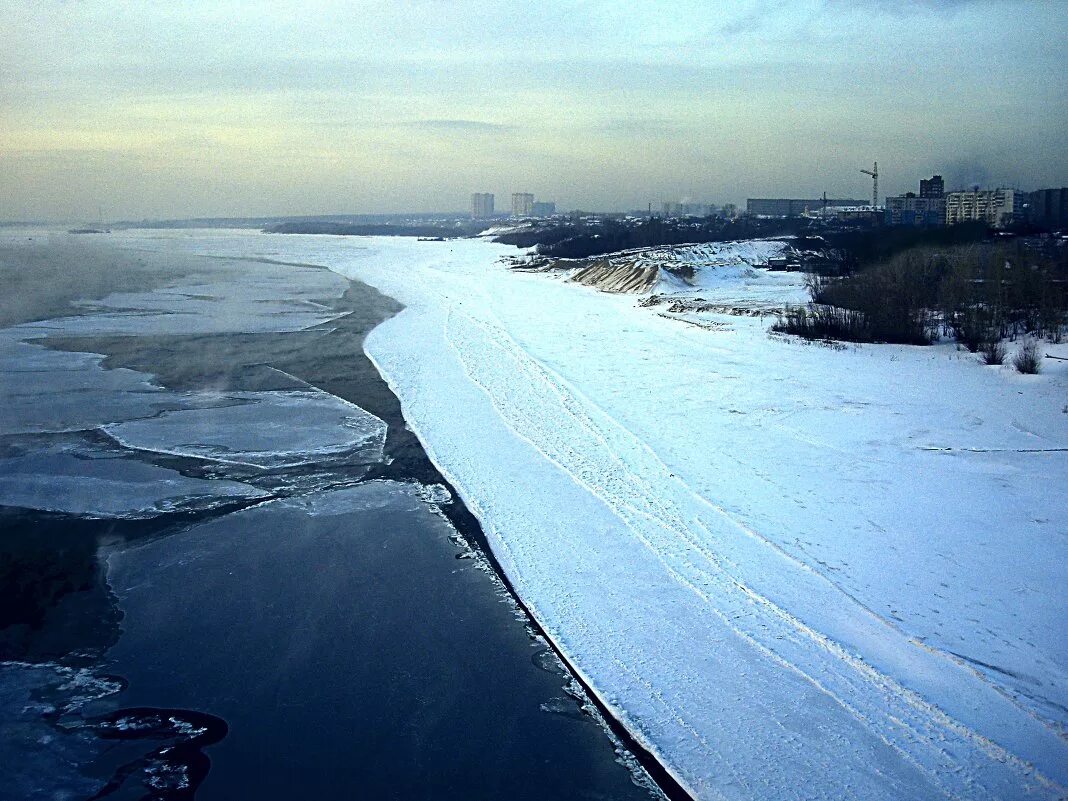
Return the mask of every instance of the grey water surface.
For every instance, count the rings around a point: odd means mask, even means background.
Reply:
[[[0,276],[19,290],[0,310],[0,554],[0,798],[19,799],[381,799],[640,799],[658,794],[641,768],[585,707],[582,691],[533,629],[481,550],[477,524],[437,473],[404,423],[397,401],[362,352],[362,336],[400,307],[373,289],[311,266],[200,257],[167,248],[136,250],[102,239],[53,234],[0,240]]]

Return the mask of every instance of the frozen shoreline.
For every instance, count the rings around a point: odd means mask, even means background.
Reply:
[[[402,401],[406,418],[434,461],[481,520],[500,564],[541,624],[614,714],[698,797],[1057,798],[1065,785],[1065,647],[1056,632],[1064,611],[1064,546],[1055,529],[1068,512],[1048,486],[1065,473],[1064,454],[1023,452],[1064,447],[1064,374],[1055,368],[1034,380],[985,369],[945,348],[866,348],[840,352],[767,337],[760,320],[708,315],[716,330],[681,326],[633,303],[541,275],[510,273],[492,261],[509,250],[480,242],[416,243],[376,239],[337,241],[242,237],[232,247],[320,263],[381,289],[408,307],[369,336],[365,347]],[[767,299],[779,291],[757,280],[706,284],[701,293],[725,301],[735,292]]]

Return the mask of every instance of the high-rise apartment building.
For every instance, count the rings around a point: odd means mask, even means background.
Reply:
[[[919,198],[943,198],[945,194],[944,189],[944,182],[941,175],[935,175],[928,179],[920,179],[920,189]]]
[[[527,193],[514,193],[512,196],[512,215],[515,217],[530,217],[534,215],[534,198],[533,194]]]
[[[538,217],[552,217],[556,212],[556,204],[552,201],[536,201],[533,203],[532,210],[533,216]]]
[[[483,219],[492,217],[494,214],[494,195],[491,193],[474,193],[472,196],[472,217],[476,219]]]
[[[950,225],[967,221],[983,221],[994,227],[1006,227],[1023,215],[1024,194],[1012,189],[995,189],[953,192],[946,194],[946,223]]]
[[[1053,229],[1062,229],[1068,226],[1068,187],[1038,190],[1029,194],[1028,219],[1035,224]]]

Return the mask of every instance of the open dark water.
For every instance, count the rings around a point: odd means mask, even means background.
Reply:
[[[656,796],[643,772],[585,707],[582,691],[531,627],[480,551],[478,526],[451,493],[402,421],[399,405],[361,350],[364,334],[400,307],[372,289],[308,266],[213,260],[167,252],[134,252],[64,235],[0,243],[0,277],[17,281],[24,302],[5,300],[0,335],[0,696],[0,799],[86,799],[638,799]],[[72,308],[80,292],[103,301]]]

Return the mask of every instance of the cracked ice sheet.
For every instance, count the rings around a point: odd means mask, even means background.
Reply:
[[[147,292],[113,294],[99,300],[78,303],[88,314],[26,324],[20,328],[45,334],[60,333],[65,336],[203,334],[235,332],[252,333],[296,331],[336,319],[338,314],[315,300],[340,295],[347,284],[325,271],[303,270],[298,280],[292,267],[258,264],[249,268],[249,274],[237,280],[221,277],[209,284],[184,283],[176,287],[166,287]]]
[[[104,357],[97,354],[54,351],[32,342],[39,334],[22,326],[0,330],[0,429],[0,435],[30,433],[75,431],[95,428],[104,423],[156,414],[162,409],[175,406],[176,394],[167,392],[153,382],[148,374],[126,369],[106,370],[100,366]]]
[[[1063,444],[1064,376],[1051,370],[1037,382],[983,370],[943,349],[869,348],[843,353],[769,339],[759,321],[729,318],[723,334],[692,330],[633,307],[634,302],[539,276],[510,273],[491,261],[510,250],[478,242],[420,243],[383,239],[333,240],[294,236],[290,259],[323,263],[380,288],[409,307],[370,335],[366,346],[401,397],[407,418],[480,519],[505,569],[540,621],[619,717],[700,798],[806,798],[1059,797],[1068,764],[1056,709],[1064,703],[1063,546],[1049,522],[1065,519],[1064,501],[1044,490],[1050,474],[1063,475],[1063,462],[1000,454],[1008,467],[920,449],[934,443]],[[980,654],[999,650],[998,673],[953,656],[955,641]]]
[[[165,285],[145,291],[116,292],[98,299],[73,302],[87,312],[24,324],[17,329],[30,332],[26,337],[56,334],[67,336],[138,335],[289,332],[328,322],[339,314],[323,302],[343,295],[349,283],[328,270],[309,265],[281,264],[269,254],[252,256],[238,247],[224,245],[232,238],[239,244],[244,239],[231,233],[217,241],[217,251],[206,258],[182,260],[182,270]],[[104,256],[116,246],[130,252],[131,258],[150,250],[163,254],[201,255],[201,249],[182,245],[190,237],[132,231],[97,241],[83,239],[82,246],[95,249],[102,246]],[[201,242],[202,235],[189,241]],[[228,252],[238,258],[224,258]],[[165,270],[159,280],[167,280]]]
[[[307,463],[357,448],[375,460],[380,459],[385,440],[386,424],[377,417],[337,397],[318,391],[267,391],[261,392],[227,392],[213,397],[220,403],[229,404],[200,409],[185,409],[163,413],[155,417],[105,426],[104,430],[119,443],[127,448],[262,467],[284,467]]]
[[[102,299],[80,303],[87,313],[21,324],[0,331],[0,403],[6,412],[0,419],[0,433],[77,430],[154,414],[173,405],[174,394],[164,392],[148,375],[125,369],[104,370],[101,366],[104,357],[94,354],[51,351],[33,341],[52,335],[74,337],[271,332],[294,331],[327,322],[338,314],[315,300],[340,296],[349,284],[343,278],[326,270],[264,263],[217,266],[222,263],[205,259],[206,272],[215,267],[210,284],[186,277],[174,285],[147,292],[115,293]],[[124,243],[127,247],[147,244],[136,238]]]
[[[247,485],[229,480],[205,480],[186,477],[175,471],[133,460],[114,457],[90,458],[59,452],[48,452],[0,460],[0,505],[105,518],[144,518],[166,513],[207,509],[234,501],[266,498],[267,494]]]

